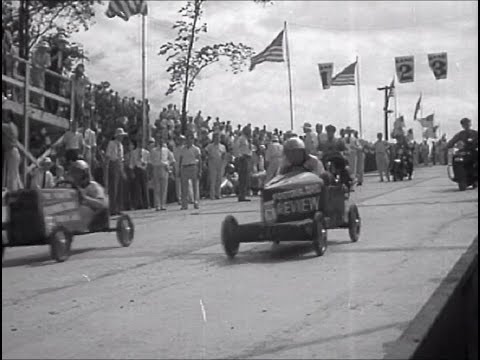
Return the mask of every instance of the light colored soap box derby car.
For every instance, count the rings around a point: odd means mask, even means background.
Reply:
[[[19,190],[11,192],[2,191],[2,258],[5,247],[10,247],[44,245],[49,245],[52,258],[58,262],[63,262],[69,258],[73,236],[101,232],[116,232],[117,239],[124,248],[131,245],[134,235],[134,226],[130,217],[123,213],[116,219],[116,227],[110,227],[110,216],[108,208],[98,214],[88,223],[80,215],[80,199],[79,190],[66,180],[58,184],[56,188],[35,190]]]
[[[262,221],[255,223],[244,224],[240,225],[234,217],[230,215],[223,220],[221,231],[221,239],[226,255],[233,259],[238,252],[240,243],[262,242],[271,241],[278,243],[282,241],[312,241],[314,252],[321,257],[327,249],[327,229],[344,228],[348,229],[351,241],[354,242],[358,241],[360,235],[361,221],[357,206],[350,199],[349,190],[339,182],[338,177],[326,182],[315,174],[300,169],[283,175],[279,175],[266,184],[261,196],[261,209]]]

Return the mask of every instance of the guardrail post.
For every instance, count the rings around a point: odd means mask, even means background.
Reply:
[[[30,88],[29,84],[30,76],[30,68],[29,64],[25,63],[24,93],[24,146],[26,151],[29,152],[29,139],[30,128],[29,117],[29,111],[30,93],[29,88]],[[27,183],[28,169],[28,160],[26,156],[24,159],[24,169],[23,174],[24,186],[26,187]]]

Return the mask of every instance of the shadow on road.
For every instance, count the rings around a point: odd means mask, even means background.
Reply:
[[[23,266],[35,267],[39,267],[51,265],[56,264],[56,263],[51,257],[49,253],[41,252],[43,253],[36,255],[32,255],[20,258],[5,260],[2,263],[2,268],[7,268]],[[86,248],[72,249],[69,256],[74,256],[93,251],[107,251],[120,248],[118,246],[110,246],[112,247],[92,248]]]
[[[341,334],[318,338],[307,341],[294,343],[295,340],[286,341],[281,345],[267,348],[264,343],[255,349],[245,352],[245,353],[233,356],[229,356],[228,359],[236,359],[240,358],[243,359],[268,355],[271,355],[280,352],[307,347],[316,346],[336,340],[342,340],[347,338],[358,337],[372,334],[376,332],[397,328],[402,330],[408,326],[409,322],[395,322],[390,324],[364,329],[354,332],[345,334]]]
[[[426,251],[430,252],[435,251],[440,251],[463,250],[467,250],[468,246],[427,246],[423,247],[401,247],[393,248],[395,247],[387,248],[363,248],[349,249],[347,248],[336,250],[336,252],[343,252],[347,253],[349,252],[353,253],[388,252],[394,252],[401,251],[399,252],[408,251]]]

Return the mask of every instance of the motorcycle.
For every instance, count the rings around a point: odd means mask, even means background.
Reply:
[[[473,147],[474,140],[470,137],[466,143],[460,141],[453,147],[455,148],[449,150],[447,172],[450,179],[458,184],[459,191],[465,191],[469,186],[473,186],[475,189],[478,185],[478,146]]]
[[[408,177],[409,180],[411,180],[412,172],[413,169],[410,169],[408,158],[408,156],[400,149],[392,161],[391,170],[391,174],[393,178],[393,181],[403,181],[403,179]]]

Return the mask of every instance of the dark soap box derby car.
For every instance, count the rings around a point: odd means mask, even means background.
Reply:
[[[11,192],[2,191],[2,257],[5,247],[49,245],[52,258],[58,262],[62,262],[68,259],[70,252],[73,236],[98,232],[116,232],[117,239],[122,246],[127,247],[132,243],[134,235],[134,226],[130,217],[125,214],[120,215],[116,222],[116,227],[110,227],[110,215],[108,210],[102,211],[87,223],[86,219],[82,218],[80,211],[80,198],[79,191],[71,184],[65,182],[56,186],[70,186],[49,189],[31,190],[19,190]]]
[[[283,241],[311,241],[315,252],[318,256],[322,256],[327,248],[327,229],[343,228],[348,229],[351,241],[354,242],[358,241],[360,235],[361,221],[357,206],[350,200],[349,191],[340,181],[337,177],[327,181],[310,172],[299,170],[275,177],[266,185],[261,196],[261,209],[262,221],[254,223],[240,225],[233,216],[227,216],[222,223],[221,238],[224,249],[229,258],[234,258],[238,251],[240,243],[272,241],[276,243]]]

